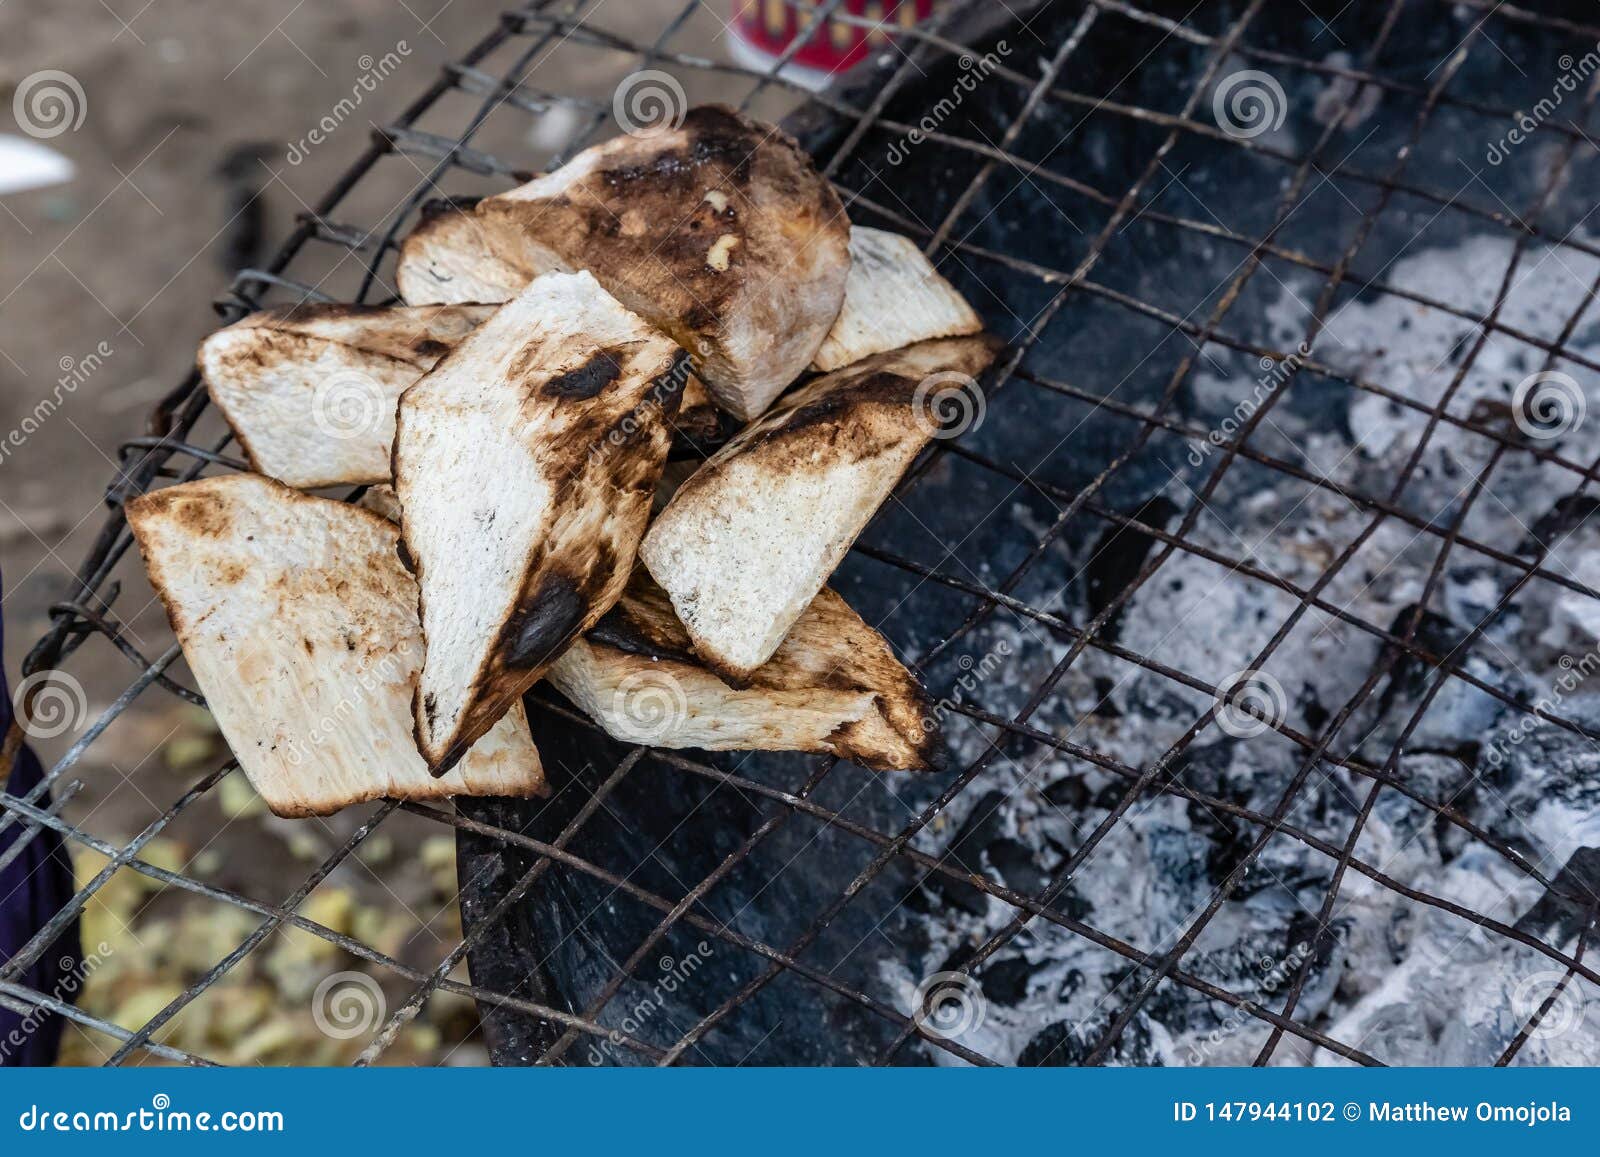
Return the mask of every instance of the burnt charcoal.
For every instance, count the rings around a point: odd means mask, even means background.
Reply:
[[[1600,508],[1600,497],[1583,493],[1574,493],[1562,497],[1534,525],[1517,549],[1517,554],[1541,556],[1589,521]]]
[[[1070,1067],[1079,1065],[1095,1047],[1104,1029],[1104,1024],[1097,1024],[1092,1031],[1085,1031],[1069,1022],[1059,1022],[1049,1026],[1032,1038],[1019,1055],[1016,1062],[1018,1067]],[[1166,1062],[1154,1046],[1149,1026],[1142,1017],[1136,1017],[1124,1029],[1105,1057],[1106,1062],[1115,1065],[1146,1066],[1161,1066]]]
[[[1116,686],[1114,680],[1107,676],[1096,676],[1094,681],[1096,702],[1092,714],[1109,719],[1121,718],[1123,713],[1116,704],[1113,694]]]
[[[1095,807],[1107,810],[1113,810],[1128,791],[1130,784],[1120,781],[1108,783],[1093,795],[1093,803]]]
[[[1031,762],[1031,755],[1038,746],[1036,741],[1025,735],[1005,729],[996,738],[997,744],[1005,760],[1017,763]]]
[[[979,875],[983,874],[981,853],[985,847],[999,839],[1004,833],[1005,813],[1005,794],[998,792],[989,792],[979,799],[970,812],[967,819],[940,857],[949,866],[963,872]],[[923,883],[946,902],[974,915],[984,915],[988,902],[984,893],[974,885],[942,874],[930,874]]]
[[[1600,847],[1580,847],[1568,859],[1543,895],[1515,924],[1517,929],[1539,937],[1551,944],[1564,944],[1575,937],[1592,929],[1600,906]]]
[[[1248,802],[1248,791],[1240,792],[1230,786],[1229,773],[1233,765],[1235,751],[1239,741],[1232,738],[1225,738],[1217,742],[1192,745],[1171,763],[1171,775],[1174,780],[1196,790],[1226,798],[1233,802],[1243,804]]]
[[[1316,689],[1308,682],[1302,685],[1299,701],[1300,712],[1312,734],[1319,733],[1331,716],[1329,712],[1322,703]]]
[[[979,978],[985,999],[993,1003],[1008,1006],[1016,1006],[1026,997],[1028,980],[1036,968],[1021,956],[992,962],[983,970]]]
[[[1385,710],[1399,698],[1415,699],[1423,693],[1437,668],[1417,655],[1407,652],[1401,655],[1392,670],[1381,701]],[[1417,647],[1443,659],[1453,657],[1453,653],[1466,637],[1466,632],[1445,617],[1432,611],[1423,611],[1412,640]],[[1403,639],[1410,628],[1418,607],[1413,603],[1404,608],[1388,625],[1389,633]],[[1380,665],[1393,660],[1396,649],[1390,644],[1380,654]]]
[[[1049,882],[1049,875],[1039,863],[1037,855],[1019,840],[1005,838],[992,843],[985,851],[990,865],[998,872],[1006,886],[1024,895],[1033,896],[1043,890]]]
[[[1097,616],[1117,598],[1142,569],[1157,539],[1143,531],[1125,524],[1115,524],[1095,545],[1086,567],[1088,607],[1091,617]],[[1157,496],[1140,505],[1131,515],[1134,520],[1164,531],[1178,512],[1176,505],[1164,496]],[[1108,642],[1117,642],[1123,609],[1113,615],[1099,633]]]
[[[1285,959],[1297,960],[1308,952],[1312,957],[1314,970],[1326,968],[1337,952],[1340,944],[1348,935],[1350,922],[1348,917],[1341,919],[1337,915],[1324,927],[1312,913],[1301,910],[1292,918],[1284,939],[1282,951]]]
[[[1072,1025],[1068,1022],[1059,1022],[1049,1026],[1030,1040],[1016,1060],[1018,1067],[1066,1067],[1074,1065],[1077,1057],[1081,1054],[1082,1044],[1075,1036]]]
[[[1213,885],[1221,885],[1240,865],[1253,844],[1253,839],[1244,831],[1234,830],[1228,825],[1218,824],[1214,832],[1214,838],[1209,849],[1206,861],[1207,876]],[[1236,895],[1247,895],[1263,887],[1275,886],[1274,882],[1259,875],[1253,876],[1247,875],[1236,884]]]
[[[1406,751],[1444,753],[1469,762],[1476,759],[1480,737],[1491,730],[1506,708],[1499,699],[1457,678],[1446,679],[1436,691],[1440,668],[1433,661],[1386,644],[1375,661],[1380,666],[1394,663],[1375,703],[1369,703],[1353,722],[1363,736],[1359,754],[1375,762],[1386,762],[1427,696],[1426,712],[1406,737]],[[1467,671],[1479,680],[1509,693],[1517,690],[1515,677],[1500,665],[1504,649],[1480,634],[1472,646],[1463,646],[1469,633],[1454,619],[1430,610],[1422,614],[1412,641],[1418,648]],[[1447,577],[1443,597],[1447,603],[1455,602],[1464,614],[1483,614],[1470,606],[1471,598],[1461,593],[1468,587]],[[1387,630],[1403,639],[1411,627],[1416,604],[1410,604],[1393,616]],[[1500,613],[1514,622],[1514,608]]]
[[[1058,995],[1058,1000],[1065,1004],[1082,989],[1085,982],[1085,974],[1080,970],[1075,968],[1068,971],[1062,982]]]
[[[1524,716],[1486,737],[1475,773],[1496,789],[1483,793],[1479,813],[1474,816],[1494,833],[1539,861],[1557,850],[1569,856],[1584,846],[1600,846],[1600,746],[1584,735]],[[1600,730],[1600,693],[1578,691],[1561,700],[1556,712],[1591,731]],[[1577,680],[1574,671],[1565,676]]]
[[[1080,810],[1087,806],[1089,801],[1089,789],[1082,776],[1073,774],[1057,780],[1046,786],[1043,795],[1050,803],[1065,809]]]

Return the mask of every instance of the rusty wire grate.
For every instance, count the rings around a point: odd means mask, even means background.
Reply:
[[[1298,839],[1332,864],[1317,935],[1324,936],[1342,884],[1351,873],[1541,953],[1567,984],[1600,984],[1594,965],[1534,934],[1397,879],[1355,853],[1380,792],[1397,792],[1595,917],[1597,898],[1568,891],[1514,846],[1396,773],[1402,747],[1440,691],[1453,679],[1590,741],[1600,735],[1556,710],[1521,700],[1466,668],[1465,653],[1495,612],[1445,655],[1419,640],[1419,624],[1449,560],[1464,555],[1515,575],[1501,605],[1533,583],[1592,599],[1598,594],[1576,578],[1462,531],[1468,512],[1501,459],[1531,455],[1568,473],[1581,495],[1600,464],[1573,460],[1491,415],[1450,413],[1449,404],[1491,334],[1503,334],[1557,359],[1600,371],[1600,364],[1566,345],[1600,285],[1595,283],[1553,341],[1501,319],[1501,309],[1528,248],[1536,242],[1600,257],[1600,247],[1541,227],[1539,214],[1580,146],[1600,81],[1541,127],[1561,150],[1541,199],[1515,213],[1409,179],[1410,160],[1437,109],[1448,106],[1500,120],[1515,110],[1446,89],[1497,24],[1524,25],[1595,44],[1600,29],[1486,0],[1459,0],[1477,16],[1474,28],[1423,84],[1384,75],[1386,41],[1407,0],[1389,2],[1380,31],[1352,64],[1329,63],[1250,43],[1264,0],[1253,0],[1211,32],[1124,0],[1068,4],[1071,32],[1040,55],[1038,71],[1003,61],[988,82],[1014,87],[1021,105],[998,140],[975,140],[932,128],[922,146],[980,159],[977,172],[939,221],[916,221],[869,190],[840,188],[853,214],[924,241],[927,252],[1028,279],[1044,293],[1042,309],[984,383],[990,411],[1003,410],[1012,391],[1033,390],[1072,399],[1125,422],[1127,436],[1091,483],[1075,491],[1040,482],[961,439],[936,443],[900,484],[903,497],[949,456],[1038,491],[1059,512],[998,584],[865,543],[857,555],[958,595],[968,608],[960,625],[915,661],[923,669],[997,614],[1041,625],[1071,643],[1017,712],[998,713],[972,701],[948,706],[991,738],[980,757],[952,771],[936,797],[897,831],[881,832],[817,801],[835,763],[825,759],[788,790],[678,753],[636,750],[620,761],[555,839],[540,840],[429,805],[385,802],[280,904],[264,903],[144,861],[140,850],[233,770],[231,762],[203,777],[122,848],[78,830],[39,802],[129,705],[146,692],[200,698],[165,674],[180,650],[144,655],[125,638],[112,611],[112,573],[132,544],[119,509],[108,519],[50,633],[29,656],[28,673],[60,666],[93,638],[111,643],[141,671],[132,684],[77,740],[32,796],[4,799],[3,825],[55,831],[110,858],[105,868],[0,974],[0,1000],[21,1012],[44,1006],[120,1042],[113,1065],[141,1054],[198,1065],[212,1062],[154,1039],[159,1029],[281,926],[301,928],[416,985],[361,1054],[371,1063],[436,989],[550,1022],[560,1035],[542,1060],[559,1062],[583,1039],[609,1038],[647,1062],[676,1063],[781,975],[818,987],[893,1026],[881,1063],[904,1062],[910,1038],[973,1064],[994,1060],[931,1029],[921,1016],[843,981],[805,954],[821,932],[892,860],[972,886],[1014,913],[960,968],[976,973],[1033,921],[1049,922],[1127,961],[1131,973],[1113,1017],[1088,1045],[1084,1060],[1099,1063],[1162,984],[1176,984],[1271,1027],[1256,1063],[1268,1063],[1286,1034],[1357,1064],[1385,1061],[1296,1017],[1311,965],[1304,961],[1280,996],[1234,992],[1185,965],[1190,948],[1273,837]],[[534,91],[526,82],[539,60],[581,46],[630,53],[639,69],[708,70],[750,82],[745,106],[797,86],[775,73],[716,63],[673,49],[673,40],[703,6],[694,0],[643,44],[587,23],[588,0],[516,9],[382,130],[264,269],[242,272],[222,305],[228,321],[272,300],[330,299],[295,273],[297,258],[320,245],[354,252],[365,270],[354,300],[382,300],[380,268],[441,180],[456,170],[509,183],[519,170],[472,145],[487,122],[568,105],[583,118],[569,154],[606,129],[607,103]],[[1253,711],[1228,699],[1215,671],[1187,671],[1118,643],[1106,626],[1169,559],[1182,552],[1289,595],[1295,605],[1251,666],[1260,668],[1309,612],[1327,615],[1383,643],[1384,653],[1356,694],[1311,734],[1265,716],[1261,721],[1298,750],[1298,768],[1277,806],[1265,812],[1184,784],[1171,768],[1224,707]],[[255,932],[143,1026],[130,1031],[15,981],[120,867],[261,918]],[[431,970],[419,970],[296,913],[303,900],[397,810],[523,849],[534,864]],[[912,839],[991,766],[1008,736],[1051,749],[1122,780],[1117,800],[1041,889],[1027,895],[918,848]],[[1054,903],[1134,806],[1153,793],[1169,793],[1249,825],[1254,839],[1207,905],[1171,944],[1152,948],[1105,932]],[[1268,257],[1316,275],[1322,283],[1306,338],[1309,348],[1341,289],[1394,297],[1470,321],[1476,333],[1442,399],[1426,404],[1397,387],[1228,332],[1223,322]],[[592,1000],[576,1012],[448,977],[481,936],[548,873],[584,873],[659,913],[659,923]],[[694,777],[766,804],[766,816],[710,874],[677,896],[664,896],[568,849],[614,789],[646,760],[668,774]],[[1219,130],[1201,102],[1232,59],[1258,67],[1348,82],[1347,105],[1369,86],[1415,105],[1409,145],[1378,171],[1331,156],[1338,115],[1308,150],[1293,152]],[[1288,379],[1218,447],[1194,503],[1173,530],[1119,510],[1105,492],[1116,475],[1154,436],[1208,437],[1173,406],[1208,344],[1289,365]],[[1206,544],[1191,533],[1225,474],[1241,459],[1352,503],[1370,519],[1309,586]],[[1426,417],[1426,428],[1388,494],[1359,492],[1251,442],[1273,408],[1302,377],[1381,398]],[[827,826],[861,842],[873,856],[849,887],[811,914],[809,930],[789,943],[764,943],[696,909],[757,846],[788,822]],[[1141,766],[1032,724],[1038,709],[1087,650],[1213,698],[1160,759]],[[1492,308],[1483,314],[1351,268],[1365,241],[1399,195],[1506,235],[1514,244]],[[1152,407],[1024,366],[1031,346],[1076,294],[1182,333],[1190,345]],[[760,962],[761,968],[666,1047],[614,1029],[606,1005],[680,925]],[[1171,149],[1195,137],[1281,164],[1285,182],[1272,229],[1256,237],[1148,204]],[[1106,219],[1072,269],[1052,268],[1048,254],[1000,251],[957,234],[963,217],[998,175],[1016,172],[1105,208]],[[1118,231],[1132,218],[1222,245],[1233,271],[1207,310],[1182,315],[1094,276]],[[1116,595],[1083,624],[1014,596],[1056,537],[1085,519],[1142,533],[1155,543],[1149,557]],[[1019,155],[1015,148],[1041,110],[1065,106],[1152,126],[1165,135],[1127,188],[1102,189]],[[1143,108],[1072,90],[1073,60],[1119,27],[1141,26],[1188,47],[1204,62],[1177,112]],[[1327,586],[1380,526],[1393,520],[1438,546],[1429,580],[1409,620],[1385,627],[1325,598]],[[194,374],[157,406],[149,436],[127,441],[110,502],[213,469],[242,469],[226,438],[192,443],[209,401]],[[952,8],[904,34],[888,79],[863,108],[827,92],[813,99],[853,126],[818,167],[836,179],[869,132],[909,133],[883,111],[928,61],[967,54]],[[1403,502],[1426,445],[1446,425],[1486,440],[1490,462],[1449,521],[1420,517]],[[1281,243],[1277,230],[1308,182],[1334,178],[1370,189],[1371,202],[1338,255],[1322,259]],[[1363,758],[1341,741],[1341,730],[1400,662],[1423,663],[1428,687],[1386,760]],[[1340,768],[1368,785],[1344,840],[1328,840],[1289,818],[1307,779],[1322,765]],[[339,222],[341,207],[383,173],[411,191],[374,227]],[[480,100],[457,136],[425,132],[418,124],[447,96]],[[1501,1063],[1512,1060],[1552,1005],[1552,994],[1504,1045]],[[821,18],[867,25],[830,0],[815,6]],[[514,58],[497,76],[479,67],[502,51]]]

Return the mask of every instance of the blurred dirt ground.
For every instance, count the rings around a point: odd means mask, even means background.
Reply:
[[[92,366],[96,350],[110,349],[39,428],[0,460],[0,563],[5,581],[6,668],[13,678],[101,523],[119,441],[144,433],[144,415],[188,370],[197,341],[217,324],[211,305],[239,265],[262,261],[384,123],[495,23],[503,6],[488,0],[264,0],[250,5],[203,0],[0,0],[0,134],[19,135],[11,113],[16,88],[41,69],[63,70],[83,86],[82,126],[41,142],[70,159],[78,172],[68,184],[0,197],[0,436],[19,427],[71,366]],[[84,943],[92,961],[79,1002],[101,1017],[135,1029],[243,941],[261,918],[121,870],[85,912]],[[218,1061],[328,1064],[353,1057],[370,1034],[346,1038],[313,1023],[311,994],[327,975],[363,966],[328,942],[294,930],[278,930],[157,1036]],[[452,839],[441,826],[398,813],[308,897],[300,912],[425,971],[435,966],[460,936]],[[206,714],[152,688],[97,741],[64,782],[81,782],[64,813],[84,829],[121,846],[227,755]],[[146,849],[147,860],[276,905],[358,826],[369,808],[314,822],[272,818],[237,772]],[[484,1063],[471,1001],[439,993],[384,1058],[400,1063]],[[623,52],[554,53],[537,63],[525,82],[543,91],[589,93],[598,101],[638,62]],[[574,126],[572,115],[549,114],[489,125],[482,146],[537,166]],[[153,656],[170,644],[170,632],[136,565],[125,560],[115,614],[136,646]],[[136,668],[96,637],[66,664],[85,687],[91,720],[127,685]],[[606,29],[655,36],[683,0],[602,0],[585,8]],[[398,63],[352,115],[292,165],[290,151],[389,52]],[[723,22],[704,11],[686,22],[671,47],[720,60],[729,57]],[[71,1028],[63,1060],[95,1064],[116,1047],[111,1039]],[[739,99],[749,85],[686,76],[690,99]],[[326,286],[338,296],[352,289],[361,267],[341,255]],[[458,130],[476,102],[456,95],[432,131]],[[387,205],[357,202],[343,222],[378,223]],[[403,977],[377,976],[391,1006],[410,989]],[[60,756],[77,732],[38,744],[47,761]],[[102,860],[78,847],[80,881],[99,871]],[[403,196],[411,184],[401,180],[386,196]]]

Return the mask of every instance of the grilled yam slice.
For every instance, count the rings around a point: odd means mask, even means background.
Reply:
[[[849,244],[851,260],[842,309],[812,363],[812,368],[826,373],[877,353],[886,352],[929,339],[977,334],[983,323],[962,296],[936,270],[919,248],[905,236],[867,227],[852,226]]]
[[[501,303],[517,295],[533,277],[549,272],[571,272],[570,267],[552,250],[514,232],[505,236],[492,236],[470,207],[446,201],[428,203],[417,227],[403,240],[397,260],[396,277],[401,298],[409,305],[456,303]]]
[[[932,706],[918,682],[895,657],[886,640],[859,618],[833,590],[824,587],[801,615],[770,660],[753,672],[745,689],[734,689],[700,663],[668,597],[640,568],[619,603],[551,666],[547,679],[616,739],[658,747],[829,753],[876,770],[929,770],[941,762]]]
[[[255,314],[210,336],[202,345],[199,362],[210,392],[230,424],[254,469],[300,489],[388,482],[398,397],[498,307],[492,304],[409,307],[314,306]],[[690,375],[684,387],[682,406],[672,423],[674,457],[703,458],[732,435],[703,384]]]
[[[198,365],[208,388],[256,470],[298,488],[387,481],[398,396],[496,309],[491,305],[461,305],[402,308],[337,305],[312,305],[253,314],[209,336],[200,346]]]
[[[993,358],[994,346],[986,337],[935,340],[870,358],[811,382],[732,440],[682,486],[656,520],[641,546],[640,556],[655,580],[666,590],[699,655],[723,677],[740,684],[767,661],[936,428],[918,386],[931,375],[944,372],[976,376]]]
[[[678,129],[617,138],[584,151],[559,170],[479,203],[477,211],[497,238],[518,233],[557,251],[566,262],[589,271],[622,303],[662,329],[694,356],[697,371],[721,406],[743,421],[759,415],[809,364],[841,309],[849,264],[848,223],[838,197],[791,138],[721,105],[693,108]]]
[[[617,602],[633,565],[687,373],[687,358],[672,342],[613,300],[588,273],[541,276],[402,397],[394,456],[404,540],[417,571],[427,652],[415,707],[418,747],[435,771],[447,770],[537,679],[567,645]]]
[[[414,581],[397,558],[398,529],[377,515],[353,506],[300,493],[259,475],[230,475],[182,484],[134,499],[126,509],[151,577],[215,719],[248,777],[273,812],[283,816],[323,815],[362,801],[385,797],[424,799],[456,795],[534,795],[545,791],[542,768],[520,707],[508,713],[445,778],[434,778],[413,745],[411,705],[423,655]]]
[[[825,373],[875,354],[933,338],[970,335],[982,331],[981,319],[911,240],[898,234],[854,224],[849,230],[849,267],[841,308],[809,367]],[[564,266],[548,249],[529,273],[495,255],[497,251],[515,252],[529,244],[508,215],[495,211],[475,220],[471,209],[451,208],[425,220],[403,244],[397,273],[403,298],[411,304],[439,301],[501,302],[516,294],[535,274]],[[686,415],[691,401],[685,397]]]

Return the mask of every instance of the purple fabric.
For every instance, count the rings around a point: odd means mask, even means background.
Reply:
[[[48,829],[33,835],[20,855],[0,871],[0,964],[10,960],[73,895],[73,876],[70,860],[57,833]],[[27,1016],[0,1006],[0,1066],[51,1065],[56,1057],[63,1026],[60,1016],[36,1011]],[[80,956],[78,928],[76,920],[18,980],[27,987],[68,1000],[76,990]],[[39,783],[44,772],[35,754],[24,745],[16,757],[6,785],[7,795],[24,796]],[[9,734],[13,720],[11,696],[4,672],[0,667],[0,736]],[[26,827],[18,822],[0,833],[0,857],[28,835]],[[0,642],[3,646],[3,625],[0,621]],[[36,806],[49,806],[47,797]]]

